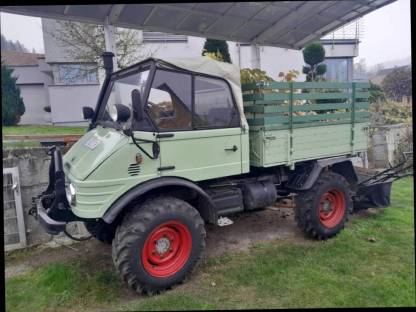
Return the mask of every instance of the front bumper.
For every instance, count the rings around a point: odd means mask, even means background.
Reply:
[[[49,234],[56,235],[64,231],[68,222],[77,221],[82,221],[83,219],[78,217],[72,213],[70,204],[69,204],[66,196],[65,183],[65,176],[62,163],[62,156],[60,152],[56,147],[52,147],[47,154],[51,156],[51,160],[49,168],[49,183],[47,189],[39,195],[32,198],[32,208],[28,213],[36,218],[43,229]]]
[[[43,206],[41,200],[35,200],[37,201],[33,204],[36,205],[36,213],[32,213],[38,221],[41,226],[47,233],[52,235],[56,235],[64,231],[67,223],[63,221],[57,221],[49,217],[46,210]]]

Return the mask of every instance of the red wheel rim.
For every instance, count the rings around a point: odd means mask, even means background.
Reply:
[[[320,198],[319,205],[318,210],[319,208],[319,213],[320,221],[325,227],[329,228],[333,228],[337,226],[342,220],[344,216],[346,204],[345,199],[343,192],[335,188],[330,190],[323,194]]]
[[[183,224],[177,221],[169,221],[160,225],[152,231],[146,240],[142,252],[141,257],[144,268],[149,274],[155,277],[168,277],[178,272],[186,263],[190,255],[192,247],[192,237],[188,228]]]

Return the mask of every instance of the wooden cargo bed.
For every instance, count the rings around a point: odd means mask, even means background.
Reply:
[[[292,165],[296,162],[307,160],[343,155],[355,155],[359,152],[367,150],[367,140],[369,125],[369,83],[298,82],[272,82],[270,83],[248,84],[242,86],[245,114],[249,125],[250,147],[250,162],[251,166],[266,167],[278,165]]]

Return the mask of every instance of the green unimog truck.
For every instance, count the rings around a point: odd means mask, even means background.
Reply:
[[[64,233],[68,222],[83,221],[90,233],[100,241],[112,243],[112,255],[116,269],[129,286],[139,292],[154,293],[180,282],[191,272],[201,257],[205,244],[205,223],[225,225],[230,215],[264,208],[284,198],[294,198],[296,223],[308,236],[322,240],[331,238],[342,230],[352,209],[389,205],[390,183],[363,185],[350,159],[367,150],[367,134],[369,126],[368,83],[288,82],[254,83],[241,86],[239,68],[234,65],[215,61],[208,58],[165,60],[151,58],[116,72],[112,72],[112,53],[105,53],[104,62],[107,74],[95,109],[83,107],[84,119],[91,120],[87,133],[62,157],[58,148],[50,148],[51,159],[48,188],[34,199],[31,212],[49,234]]]

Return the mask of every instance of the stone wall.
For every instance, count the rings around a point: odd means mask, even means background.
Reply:
[[[45,190],[48,184],[48,175],[50,158],[47,154],[48,148],[21,148],[19,149],[3,150],[3,168],[18,167],[19,173],[20,186],[25,225],[26,229],[27,244],[30,246],[48,242],[57,237],[47,234],[33,217],[28,214],[31,207],[31,198]],[[70,229],[70,233],[76,234],[86,234],[84,227],[79,224],[73,224]],[[61,148],[63,155],[69,148]],[[62,241],[63,234],[58,238]]]
[[[412,126],[408,124],[396,124],[392,125],[378,126],[370,138],[370,141],[368,155],[368,159],[370,168],[385,168],[389,166],[389,163],[393,165],[395,163],[399,160],[399,155],[398,151],[404,147],[400,145],[407,140],[409,143],[408,150],[412,151],[411,142],[412,130]]]

